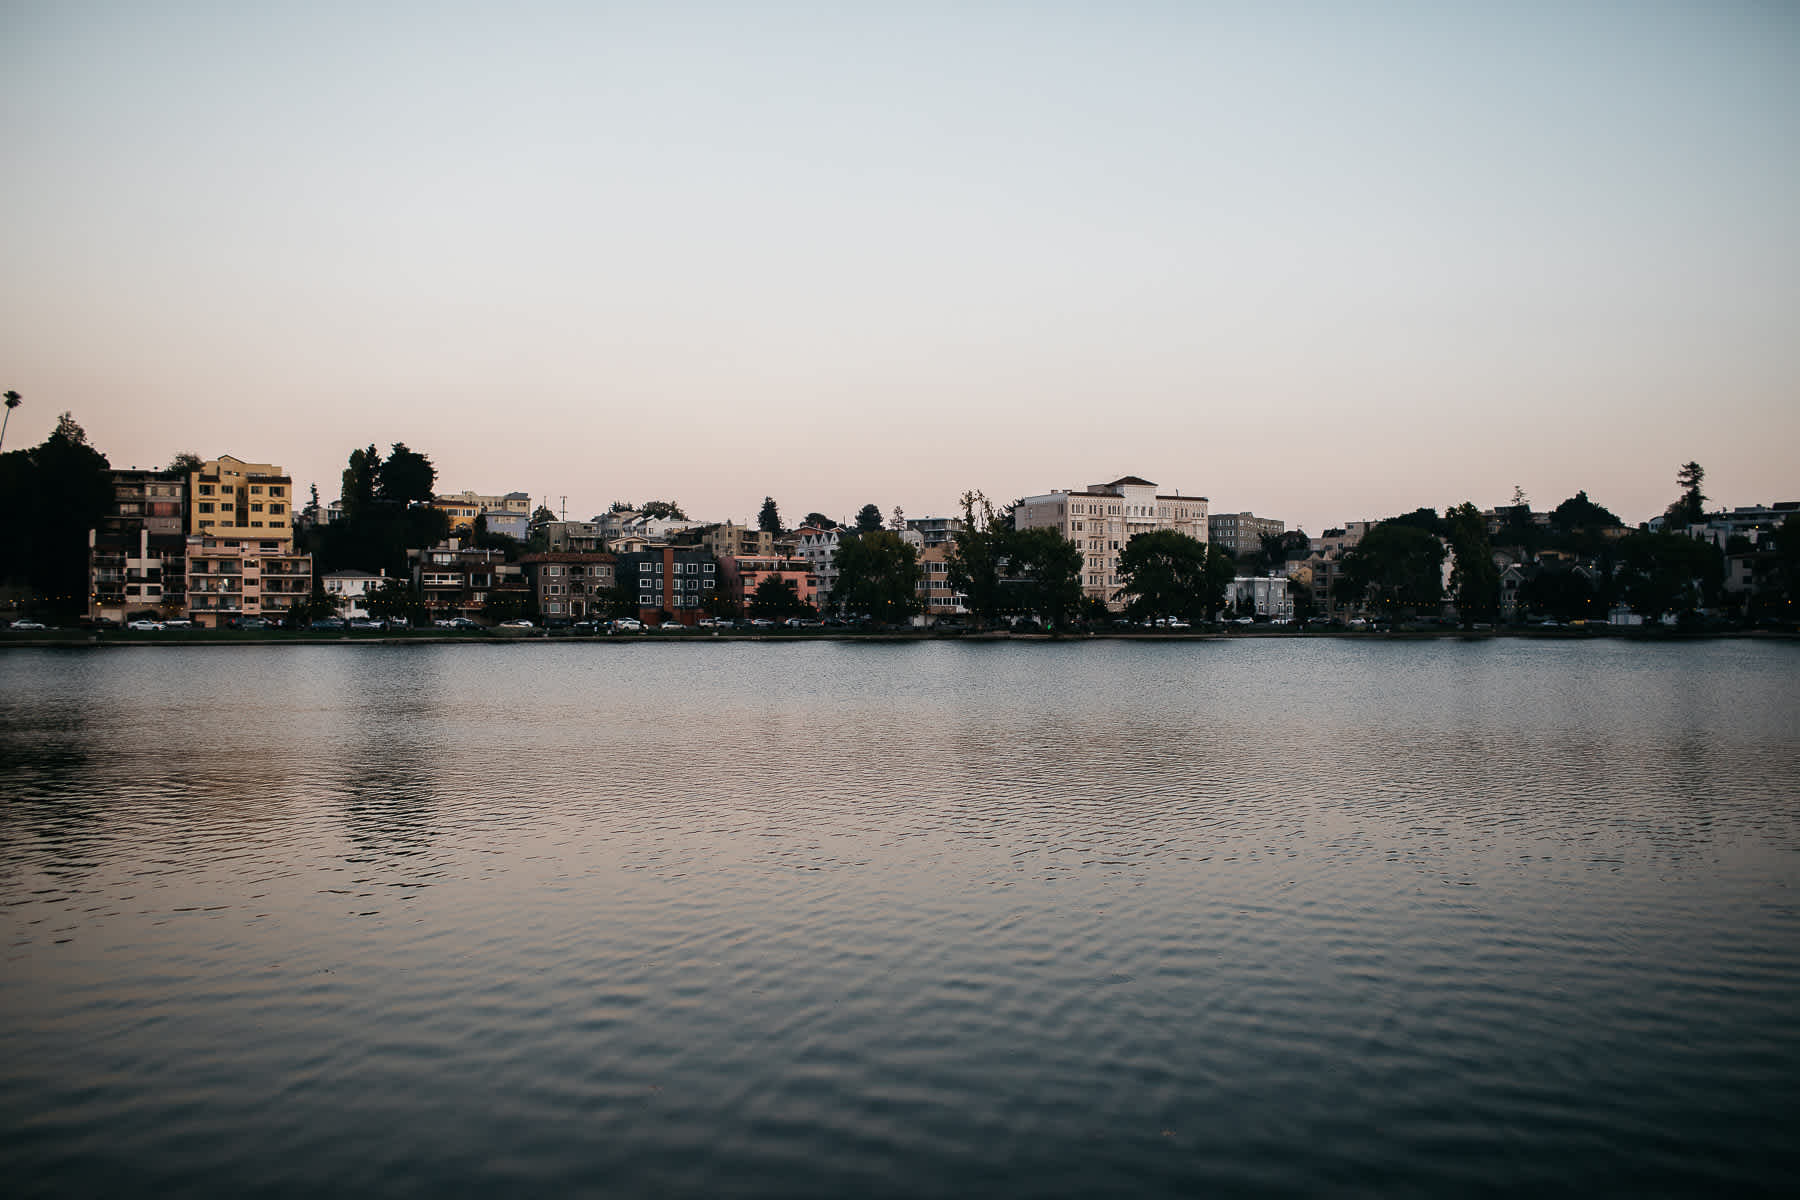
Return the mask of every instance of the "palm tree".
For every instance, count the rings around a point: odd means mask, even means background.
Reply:
[[[11,411],[21,405],[22,399],[19,393],[10,390],[4,393],[5,413],[4,417],[0,419],[0,449],[3,449],[5,429],[10,420]]]

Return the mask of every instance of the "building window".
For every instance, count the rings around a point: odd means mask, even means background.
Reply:
[[[646,594],[640,594],[639,601],[640,607],[651,607],[655,602],[653,596]]]
[[[202,502],[198,505],[200,513],[211,513],[215,511],[213,502]]]

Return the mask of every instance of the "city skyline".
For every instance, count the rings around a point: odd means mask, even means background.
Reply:
[[[1717,505],[1791,500],[1800,427],[1800,231],[1800,15],[1775,5],[1261,6],[1012,7],[842,11],[804,6],[323,6],[255,11],[182,4],[9,7],[4,15],[10,252],[0,309],[1,386],[23,393],[6,446],[35,445],[68,409],[116,466],[161,466],[180,450],[277,462],[329,502],[351,448],[402,441],[433,458],[442,491],[523,492],[584,519],[618,499],[677,498],[694,517],[751,521],[768,494],[791,525],[812,508],[847,518],[865,503],[946,516],[970,487],[1002,501],[1132,474],[1309,531],[1426,506],[1506,504],[1517,485],[1542,509],[1583,490],[1633,524],[1663,511],[1681,462],[1699,460]]]

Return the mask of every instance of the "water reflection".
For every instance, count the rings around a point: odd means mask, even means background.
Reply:
[[[665,645],[341,647],[0,656],[0,875],[9,943],[0,982],[0,1164],[51,1191],[206,1190],[223,1179],[286,1192],[582,1191],[764,1195],[969,1191],[1190,1194],[1203,1189],[1452,1191],[1488,1185],[1615,1187],[1653,1160],[1656,1180],[1743,1190],[1785,1181],[1795,1156],[1783,1120],[1800,1077],[1800,944],[1793,935],[1800,763],[1793,648],[1359,643],[969,646]]]

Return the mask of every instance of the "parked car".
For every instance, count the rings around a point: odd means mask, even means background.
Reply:
[[[256,616],[247,616],[233,619],[229,624],[231,628],[242,630],[262,630],[270,627],[270,623],[264,618]]]
[[[610,623],[611,632],[643,632],[645,628],[642,622],[634,618],[626,617],[614,618]]]
[[[145,619],[139,619],[129,622],[127,628],[132,631],[146,632],[163,630],[165,626],[162,622]]]
[[[585,619],[574,622],[570,627],[571,634],[584,636],[598,633],[601,627],[600,622]]]
[[[196,627],[194,622],[190,619],[184,618],[167,618],[162,621],[162,624],[165,629],[191,629]]]
[[[528,630],[537,628],[533,622],[524,618],[516,618],[504,621],[499,624],[499,628],[506,629],[523,629]]]
[[[383,620],[372,618],[354,618],[349,621],[348,626],[352,630],[375,631],[385,630],[386,625]]]
[[[671,617],[654,628],[656,632],[677,634],[686,632],[688,627],[677,619]]]
[[[44,624],[29,619],[14,621],[10,628],[16,631],[41,631],[47,628]]]
[[[329,631],[343,630],[347,627],[344,619],[337,617],[324,617],[313,620],[310,624],[310,628],[314,630]]]

